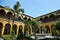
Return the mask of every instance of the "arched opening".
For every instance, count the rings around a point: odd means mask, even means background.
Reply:
[[[53,14],[49,16],[49,20],[52,21],[56,20],[55,14],[54,16]]]
[[[18,35],[23,35],[22,28],[24,26],[21,25],[19,26]]]
[[[31,27],[28,28],[29,34],[31,34]]]
[[[34,29],[34,28],[32,25],[32,33]]]
[[[25,20],[27,20],[27,17],[24,17]]]
[[[42,17],[41,19],[40,17],[40,21],[43,22],[44,22]]]
[[[0,11],[0,17],[1,17],[5,16],[6,12],[2,9]]]
[[[49,19],[46,15],[44,18],[44,22],[49,22]]]
[[[6,35],[10,34],[10,32],[11,26],[8,22],[5,26],[4,34]]]
[[[53,32],[53,29],[54,25],[51,25],[51,32]]]
[[[31,21],[30,17],[28,20]]]
[[[40,29],[40,33],[42,33],[43,29],[42,31],[43,26],[41,26]]]
[[[17,34],[17,26],[18,25],[14,24],[12,29],[14,30],[15,34]]]
[[[46,33],[50,33],[50,29],[48,25],[46,27],[45,25],[46,31]]]
[[[57,15],[56,18],[56,20],[59,20],[60,19],[60,15]]]
[[[3,25],[0,21],[0,34],[1,36]]]
[[[6,17],[7,15],[7,17],[9,20],[12,16],[12,12],[7,12]]]
[[[39,28],[37,28],[37,33],[39,33]]]

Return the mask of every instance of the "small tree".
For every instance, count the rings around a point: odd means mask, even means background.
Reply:
[[[36,32],[38,28],[39,24],[38,21],[34,20],[31,21],[31,22],[33,29],[34,32]]]
[[[17,35],[17,40],[23,40],[24,39],[24,35],[21,28],[19,28],[18,37]]]
[[[16,40],[16,37],[15,32],[12,28],[12,32],[10,37],[11,39],[12,40]]]
[[[32,26],[34,29],[33,28],[35,36],[35,40],[36,40],[36,32],[38,29],[39,24],[38,21],[34,20],[31,21]]]
[[[59,21],[54,25],[54,29],[55,31],[58,30],[59,32],[60,35],[60,21]]]
[[[31,26],[31,21],[29,21],[26,19],[24,20],[25,26],[25,30],[24,35],[26,36],[30,36],[30,34],[28,34],[29,29]]]
[[[22,8],[21,7],[20,3],[18,2],[17,1],[13,8],[14,10],[17,14],[17,15],[21,15],[22,17],[22,14],[23,12],[24,14],[24,9]],[[21,12],[22,12],[21,14],[20,12]]]

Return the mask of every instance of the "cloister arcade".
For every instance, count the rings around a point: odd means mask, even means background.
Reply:
[[[18,15],[13,13],[15,12],[9,9],[6,9],[1,7],[0,10],[0,36],[1,34],[4,35],[2,34],[7,35],[11,34],[13,28],[15,32],[15,34],[18,34],[19,30],[19,28],[21,28],[23,33],[25,33],[26,29],[25,24],[22,20],[20,16],[16,16]],[[42,33],[42,29],[45,28],[47,29],[46,33],[50,33],[54,30],[52,28],[56,22],[60,19],[60,10],[54,12],[38,17],[40,18],[35,18],[39,20],[37,21],[41,21],[41,24],[38,28],[37,33]],[[23,14],[22,17],[25,21],[26,18],[28,21],[34,20],[32,19],[35,19],[27,15]],[[29,34],[31,34],[33,30],[32,31],[33,27],[29,27]]]
[[[60,19],[60,10],[57,10],[57,11],[44,15],[39,17],[38,20],[39,21],[41,21],[40,30],[41,34],[42,32],[42,28],[46,28],[47,29],[46,33],[50,33],[53,32],[52,26],[53,27],[55,23],[56,25],[56,21],[57,23]]]
[[[11,34],[13,28],[15,32],[15,34],[18,34],[19,30],[19,28],[21,28],[23,33],[24,33],[25,28],[24,30],[25,26],[25,25],[23,21],[20,20],[22,20],[20,16],[19,17],[15,16],[17,15],[12,13],[14,12],[8,9],[2,8],[0,8],[0,36],[1,34],[4,35],[2,34],[7,35]],[[29,17],[23,15],[23,18],[28,20],[31,21],[32,19],[33,18]],[[30,32],[31,29],[32,28],[28,28],[30,29],[29,31],[31,34],[31,30]],[[13,20],[13,18],[14,18],[14,19]]]

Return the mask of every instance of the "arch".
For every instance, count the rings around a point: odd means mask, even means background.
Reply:
[[[40,18],[40,21],[43,22],[43,18]]]
[[[50,29],[48,25],[45,26],[46,30],[46,33],[49,33],[50,31]]]
[[[39,33],[39,28],[37,28],[37,33]]]
[[[57,15],[56,18],[56,20],[60,19],[60,15]]]
[[[6,35],[10,34],[10,32],[11,26],[8,22],[5,26],[4,34]]]
[[[40,33],[42,33],[43,29],[42,31],[43,26],[41,26],[40,29]]]
[[[15,34],[17,34],[17,26],[18,25],[14,24],[12,29],[14,30]]]
[[[1,9],[0,12],[0,16],[5,16],[6,13],[5,10]]]
[[[51,32],[53,32],[54,23],[53,25],[52,23],[51,28]]]
[[[31,34],[31,27],[28,28],[29,34]]]
[[[51,14],[49,17],[49,20],[52,21],[56,20],[55,15]]]
[[[24,26],[20,25],[19,26],[18,34],[22,34],[23,32],[22,31],[22,27]]]
[[[49,19],[46,15],[44,18],[44,22],[49,22]]]
[[[12,12],[7,12],[6,16],[9,18],[12,17]]]
[[[30,17],[28,20],[31,21]]]
[[[18,34],[24,33],[22,31],[23,27],[24,26],[20,25],[19,26]],[[24,29],[24,31],[25,31],[25,30]]]
[[[27,19],[27,17],[24,17],[24,19]]]
[[[0,34],[1,36],[3,25],[0,21]]]

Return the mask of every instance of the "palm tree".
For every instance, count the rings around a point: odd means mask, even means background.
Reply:
[[[20,3],[18,2],[17,1],[13,8],[15,12],[14,13],[14,14],[17,13],[17,16],[19,21],[22,20],[23,22],[23,16],[22,16],[24,12],[24,11],[23,7],[22,9]],[[19,16],[20,16],[20,17],[19,18]]]
[[[18,2],[17,1],[13,8],[14,10],[17,14],[18,15],[22,15],[23,12],[24,14],[24,9],[22,8],[21,7],[20,3]],[[21,14],[21,12],[22,12],[22,13]]]
[[[14,13],[17,13],[17,16],[19,20],[24,20],[22,19],[22,13],[24,13],[24,9],[23,8],[21,8],[21,6],[19,2],[16,2],[16,3],[13,8],[15,12]],[[17,36],[17,40],[22,39],[23,38],[23,34],[21,29],[19,29],[19,32]],[[20,36],[22,36],[20,37]],[[21,37],[22,37],[22,38]]]

